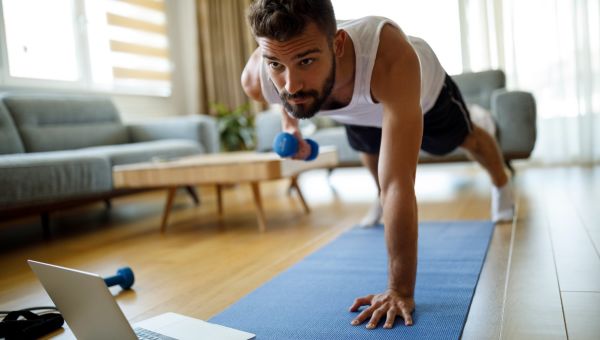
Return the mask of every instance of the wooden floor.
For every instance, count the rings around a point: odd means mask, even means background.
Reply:
[[[199,187],[202,203],[197,208],[183,192],[178,195],[167,233],[161,236],[158,229],[165,195],[159,192],[131,196],[114,200],[112,210],[107,212],[101,204],[55,214],[52,218],[52,240],[43,240],[37,218],[0,224],[0,310],[52,304],[24,260],[29,258],[94,272],[107,276],[123,265],[132,266],[136,276],[135,291],[121,292],[119,288],[111,288],[126,316],[133,322],[164,312],[173,311],[203,319],[208,319],[352,226],[368,209],[375,196],[374,185],[364,169],[339,169],[331,177],[332,192],[324,171],[312,171],[301,176],[300,185],[313,212],[306,216],[295,194],[287,196],[287,181],[271,182],[261,187],[267,216],[267,233],[261,234],[257,230],[250,187],[243,185],[227,188],[224,195],[225,216],[220,220],[217,215],[215,192],[212,187]],[[518,218],[514,224],[497,224],[463,335],[463,339],[600,339],[600,167],[572,167],[536,168],[521,164],[515,179],[518,199]],[[420,166],[417,181],[420,220],[489,219],[489,182],[484,172],[470,164]]]

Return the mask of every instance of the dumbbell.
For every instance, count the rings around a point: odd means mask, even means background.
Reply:
[[[275,138],[273,142],[273,150],[281,157],[290,157],[294,155],[298,152],[299,144],[297,139],[294,135],[284,132],[280,132]],[[310,139],[304,139],[310,146],[311,151],[309,156],[304,161],[311,161],[317,158],[319,151],[319,146],[314,140]]]
[[[122,289],[126,290],[131,288],[135,280],[133,272],[130,267],[123,267],[118,269],[116,275],[105,278],[104,280],[107,286],[110,287],[116,285],[120,285]]]

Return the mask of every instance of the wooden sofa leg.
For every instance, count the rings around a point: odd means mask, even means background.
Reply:
[[[331,178],[332,174],[335,169],[336,168],[328,168],[327,171],[327,181],[328,185],[332,192],[335,197],[339,196],[338,195],[338,193],[334,186],[332,185]]]
[[[509,170],[512,177],[516,176],[515,175],[515,170],[510,161],[510,160],[506,159],[508,160],[505,160],[505,164]]]
[[[192,199],[195,205],[197,206],[200,204],[200,200],[195,187],[191,186],[186,186],[185,188],[188,193]]]
[[[40,216],[43,230],[43,235],[44,239],[50,239],[51,235],[50,227],[50,223],[49,212],[42,212]]]
[[[106,210],[111,210],[112,208],[112,203],[110,199],[105,199],[104,201]]]

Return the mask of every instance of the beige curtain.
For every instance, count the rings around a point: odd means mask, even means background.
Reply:
[[[210,113],[211,103],[221,103],[233,109],[245,103],[251,102],[251,108],[253,112],[258,112],[263,108],[260,104],[250,100],[244,93],[240,83],[241,74],[246,62],[256,47],[256,43],[251,34],[246,18],[246,12],[252,0],[196,0],[198,25],[200,74],[199,79],[199,97],[200,112]]]

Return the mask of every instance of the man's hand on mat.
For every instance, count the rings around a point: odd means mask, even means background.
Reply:
[[[359,314],[351,323],[353,325],[359,325],[369,318],[370,320],[365,327],[368,329],[375,329],[377,325],[382,317],[386,317],[383,328],[392,328],[397,315],[403,318],[406,326],[413,325],[412,315],[415,305],[413,297],[402,297],[396,292],[392,290],[387,290],[386,292],[375,295],[370,295],[356,299],[350,309],[351,312],[356,312],[361,306],[370,305]]]

